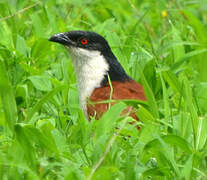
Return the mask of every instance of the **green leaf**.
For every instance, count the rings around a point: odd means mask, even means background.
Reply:
[[[179,81],[175,74],[172,73],[172,71],[163,71],[162,74],[165,80],[175,92],[180,94],[181,92],[182,94],[182,90],[181,88],[182,86]]]
[[[39,63],[43,63],[44,65],[43,61],[44,62],[43,60],[46,58],[44,57],[47,57],[51,54],[48,54],[48,52],[50,48],[51,44],[48,40],[48,39],[39,38],[34,40],[36,41],[34,42],[32,47],[31,50],[31,54],[32,58],[33,58]]]
[[[143,173],[143,177],[145,178],[152,177],[158,177],[156,178],[161,179],[165,176],[166,176],[168,177],[170,173],[170,168],[168,167],[162,167],[158,168],[158,167],[156,168],[152,168],[147,170]]]
[[[48,137],[44,134],[38,129],[32,125],[26,125],[22,128],[24,128],[24,132],[27,137],[28,137],[31,142],[35,142],[38,145],[44,149],[49,151],[53,153],[57,153],[58,151],[54,142],[54,139],[51,139],[51,137]]]
[[[37,36],[42,37],[44,37],[44,27],[46,26],[44,26],[42,21],[40,17],[39,16],[38,12],[36,12],[30,15],[32,22],[33,27],[34,25],[34,30]]]
[[[139,119],[145,123],[154,123],[152,122],[157,120],[153,117],[153,116],[147,109],[140,105],[138,109],[138,112],[137,112]]]
[[[26,56],[27,56],[27,49],[28,49],[24,38],[19,35],[17,35],[16,46],[17,53],[18,51],[21,55]]]
[[[183,166],[183,168],[181,172],[180,179],[184,179],[189,180],[191,179],[191,175],[193,167],[193,155],[191,155],[188,159]]]
[[[184,82],[184,86],[185,96],[184,96],[186,104],[191,115],[191,119],[194,135],[193,133],[194,137],[194,144],[196,149],[198,149],[199,143],[198,139],[196,137],[198,136],[197,132],[198,134],[198,128],[199,120],[197,112],[197,110],[192,94],[190,83],[186,77],[184,77],[183,82]]]
[[[49,9],[46,5],[45,8],[45,9],[49,23],[50,27],[51,27],[53,32],[58,32],[58,27],[56,19],[56,15],[54,14],[56,14],[54,10],[50,8]]]
[[[166,85],[163,78],[162,73],[160,73],[160,77],[163,91],[164,108],[165,118],[165,123],[168,123],[168,120],[170,116],[170,109],[169,100],[169,96],[168,94]],[[167,126],[166,127],[167,129]]]
[[[52,85],[49,77],[45,76],[31,76],[27,78],[31,81],[35,88],[41,91],[51,91],[52,89]]]
[[[206,137],[207,131],[207,118],[205,117],[200,117],[198,121],[198,126],[197,137],[196,137],[198,145],[197,146],[198,149],[200,150],[204,148],[205,148],[205,147],[207,140],[207,135]]]
[[[145,96],[146,94],[148,104],[152,114],[153,114],[153,115],[155,119],[158,118],[159,118],[159,114],[157,104],[153,93],[141,69],[140,65],[137,65],[138,70],[140,75],[140,78],[144,88]]]
[[[196,101],[198,104],[199,110],[203,113],[201,114],[205,114],[206,111],[207,113],[207,83],[205,82],[200,82],[202,83],[197,83],[195,87],[193,93],[194,91],[194,96]]]
[[[184,41],[179,41],[177,42],[172,42],[166,46],[162,48],[164,49],[161,50],[162,53],[166,52],[172,48],[186,45],[191,46],[200,46],[200,44],[196,42]]]
[[[31,108],[27,114],[27,119],[26,119],[27,121],[31,120],[31,119],[36,112],[41,108],[43,104],[49,100],[50,100],[50,98],[63,89],[69,86],[60,85],[62,86],[59,86],[55,88],[51,91],[48,93],[36,103],[32,109]]]
[[[22,148],[25,155],[25,157],[27,161],[28,166],[35,170],[36,170],[37,164],[37,163],[35,155],[34,148],[32,144],[33,144],[25,133],[24,129],[24,125],[16,124],[15,127],[15,131],[17,139]]]
[[[190,12],[185,10],[182,10],[182,11],[190,24],[194,29],[195,31],[195,35],[196,35],[199,42],[200,43],[202,43],[205,47],[207,44],[207,33],[206,29],[201,21],[197,18]]]
[[[164,135],[166,136],[162,136],[161,138],[166,144],[173,145],[179,148],[180,148],[180,150],[184,151],[184,152],[189,154],[192,153],[192,149],[188,142],[184,139],[179,136],[175,135]],[[155,139],[151,141],[145,145],[145,150],[148,151],[146,150],[153,148],[151,149],[157,148],[159,149],[161,145],[160,141],[158,140],[160,139]]]
[[[10,47],[14,48],[14,44],[13,40],[12,31],[9,25],[7,25],[9,24],[3,21],[0,21],[0,33],[1,37],[0,39],[0,43],[6,46],[12,48]]]
[[[94,132],[94,138],[97,139],[103,135],[106,135],[108,133],[114,128],[116,120],[119,118],[120,118],[121,112],[127,107],[125,103],[119,102],[121,103],[118,103],[114,105],[103,115],[99,121],[98,120],[97,126]]]
[[[173,65],[171,68],[172,71],[178,71],[181,65],[186,62],[187,63],[190,61],[196,60],[196,58],[191,58],[198,55],[199,55],[203,53],[206,53],[207,51],[207,49],[197,49],[199,50],[195,50],[185,54],[185,55],[174,64]]]
[[[181,43],[180,46],[172,46],[173,53],[175,61],[176,62],[182,57],[185,55],[185,50],[183,45]],[[172,35],[173,41],[177,42],[182,41],[181,36],[180,31],[177,30],[173,24],[171,24],[172,28]]]
[[[4,111],[6,119],[6,121],[8,124],[10,129],[13,130],[14,126],[18,119],[17,113],[17,109],[14,95],[12,87],[9,81],[7,73],[5,68],[4,63],[1,59],[0,62],[0,78],[1,76],[0,85],[0,94],[2,101]]]

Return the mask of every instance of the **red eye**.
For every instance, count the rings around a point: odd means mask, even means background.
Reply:
[[[81,40],[81,44],[86,45],[88,42],[89,41],[85,38],[84,38],[82,39]]]

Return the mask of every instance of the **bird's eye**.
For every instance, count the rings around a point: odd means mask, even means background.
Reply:
[[[81,42],[82,45],[86,45],[88,42],[88,40],[86,38],[82,38],[80,42]]]

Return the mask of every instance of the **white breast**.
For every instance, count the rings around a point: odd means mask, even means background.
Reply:
[[[104,75],[106,75],[108,70],[109,70],[109,66],[105,59],[103,55],[101,55],[99,51],[87,50],[80,48],[68,48],[69,52],[71,56],[72,63],[74,67],[76,73],[78,84],[79,91],[80,95],[79,99],[80,101],[81,107],[85,115],[87,116],[86,101],[89,96],[90,98],[90,96],[95,88],[100,87],[101,83],[104,78]]]

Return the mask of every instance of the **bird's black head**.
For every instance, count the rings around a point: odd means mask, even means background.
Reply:
[[[81,61],[81,59],[87,60],[89,62],[91,58],[94,58],[94,56],[103,56],[109,68],[104,76],[102,80],[102,85],[105,85],[108,81],[107,74],[108,74],[111,80],[114,81],[125,81],[130,79],[130,78],[126,73],[123,68],[114,55],[111,50],[110,47],[105,39],[100,35],[94,32],[86,31],[71,31],[69,32],[61,33],[53,35],[49,40],[55,42],[59,43],[69,48],[69,51],[71,55],[75,56],[75,60],[76,59],[74,64],[77,64],[77,61]],[[98,62],[99,61],[103,60],[103,58],[96,58]],[[96,53],[99,52],[98,54]]]
[[[69,32],[68,32],[56,34],[49,39],[51,41],[59,43],[69,47],[76,47],[85,49],[90,50],[97,50],[101,52],[101,53],[105,53],[106,51],[110,51],[110,48],[106,40],[100,35],[94,32],[86,31],[71,31]]]

